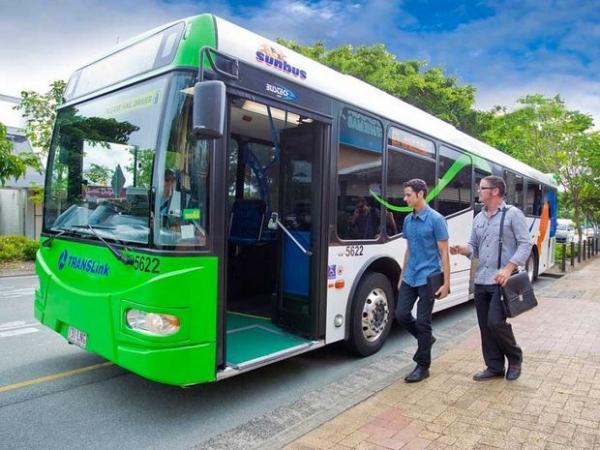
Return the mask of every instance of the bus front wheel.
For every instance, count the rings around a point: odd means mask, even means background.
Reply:
[[[369,272],[361,280],[352,300],[350,331],[349,338],[347,342],[349,348],[354,352],[362,356],[367,356],[377,352],[383,345],[390,331],[394,316],[394,304],[393,291],[389,279],[381,273]]]

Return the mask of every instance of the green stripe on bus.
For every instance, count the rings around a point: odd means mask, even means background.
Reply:
[[[437,197],[437,196],[456,176],[463,168],[471,164],[471,160],[475,166],[489,172],[491,168],[489,163],[484,159],[474,155],[463,155],[458,159],[454,161],[454,162],[447,171],[440,179],[436,186],[430,191],[425,200],[429,202]],[[408,213],[412,211],[412,208],[408,206],[400,206],[389,203],[378,194],[372,190],[368,191],[374,199],[387,209],[397,212],[403,212]]]

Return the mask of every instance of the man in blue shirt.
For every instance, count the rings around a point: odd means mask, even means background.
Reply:
[[[396,309],[396,319],[418,340],[418,347],[413,359],[417,364],[414,370],[405,378],[405,382],[418,382],[428,377],[431,360],[431,347],[434,341],[431,322],[433,306],[435,298],[442,299],[448,295],[450,284],[450,272],[447,225],[443,216],[428,206],[425,200],[427,193],[427,184],[422,179],[412,179],[404,184],[404,201],[415,211],[405,217],[403,228],[403,237],[408,241],[400,281],[399,296]],[[439,272],[443,266],[444,283],[435,293],[429,291],[427,277],[433,273]],[[418,297],[416,321],[412,314],[412,309]]]

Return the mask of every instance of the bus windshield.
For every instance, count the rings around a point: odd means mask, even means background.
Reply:
[[[89,224],[105,238],[121,241],[145,244],[149,242],[150,198],[153,165],[162,106],[165,98],[168,78],[165,76],[83,103],[60,110],[58,114],[49,159],[45,199],[44,222],[45,230],[57,231],[67,229],[88,235]]]

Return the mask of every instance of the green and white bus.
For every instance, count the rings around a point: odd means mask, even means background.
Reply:
[[[490,173],[506,177],[509,201],[525,209],[534,245],[528,268],[532,278],[552,265],[556,211],[556,186],[552,178],[461,132],[450,125],[363,82],[334,71],[247,30],[212,15],[199,15],[160,27],[130,41],[72,74],[65,92],[65,103],[59,108],[47,165],[43,233],[35,267],[41,284],[35,294],[35,318],[70,341],[150,380],[181,386],[219,380],[344,339],[360,355],[371,355],[382,346],[391,328],[405,243],[402,237],[403,217],[411,211],[402,201],[403,182],[411,178],[423,178],[431,188],[427,201],[447,218],[452,243],[467,241],[477,204],[477,181]],[[452,295],[436,303],[436,311],[470,300],[472,265],[466,258],[451,257]]]

